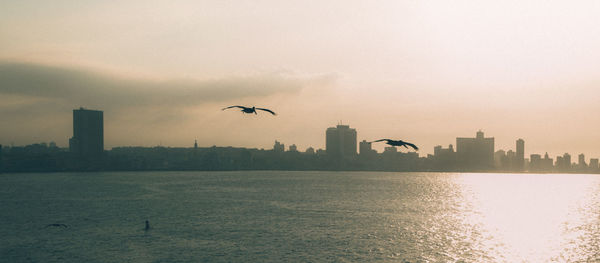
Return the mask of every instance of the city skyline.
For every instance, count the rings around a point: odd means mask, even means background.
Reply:
[[[439,143],[433,149],[433,154],[429,153],[422,156],[416,151],[409,149],[407,153],[413,152],[417,157],[431,159],[433,166],[442,169],[459,169],[473,170],[530,171],[571,171],[571,168],[583,168],[588,167],[584,152],[579,154],[577,163],[571,161],[571,155],[567,152],[552,159],[546,150],[543,159],[540,153],[531,153],[526,159],[525,148],[525,142],[521,137],[515,141],[515,150],[495,149],[495,137],[486,137],[483,131],[479,129],[474,137],[456,137],[456,144],[449,144],[448,148],[443,148]],[[318,153],[325,154],[332,160],[354,159],[358,156],[368,159],[379,154],[402,153],[402,147],[384,146],[384,150],[379,152],[373,148],[373,142],[364,140],[359,142],[356,129],[340,122],[334,127],[328,127],[325,131],[325,148],[321,148],[308,146],[305,151],[299,150],[296,144],[289,144],[286,151],[285,144],[275,139],[272,151],[277,153],[290,152],[302,152],[312,154]],[[68,150],[82,160],[89,161],[103,159],[104,145],[104,119],[102,110],[92,110],[81,107],[73,110],[72,121],[73,135],[69,140]],[[598,170],[598,158],[588,157],[590,169]],[[193,146],[184,148],[199,149],[198,140],[194,139]],[[56,142],[50,141],[50,147],[57,147]],[[112,148],[133,147],[123,145]],[[251,147],[241,147],[243,149],[259,149]],[[240,147],[231,145],[226,147]],[[42,145],[48,145],[44,141]]]
[[[600,29],[595,25],[600,8],[594,1],[567,2],[534,0],[516,3],[491,1],[426,2],[416,1],[324,1],[318,5],[297,1],[226,2],[218,1],[180,1],[164,3],[82,1],[77,3],[59,0],[52,3],[26,0],[4,3],[0,9],[0,119],[9,124],[0,131],[0,143],[21,145],[43,141],[54,141],[66,147],[69,118],[64,115],[79,106],[103,109],[107,119],[106,146],[131,145],[163,145],[184,146],[197,137],[199,145],[236,145],[262,148],[270,146],[274,138],[294,142],[301,149],[311,146],[325,147],[320,128],[342,120],[360,130],[359,138],[401,137],[420,144],[427,154],[438,143],[445,145],[480,128],[495,136],[498,148],[512,148],[516,135],[527,141],[531,152],[548,151],[550,155],[581,152],[600,157],[600,137],[596,113],[600,111],[597,74],[600,39]],[[224,115],[219,109],[228,105],[264,105],[277,111],[277,118]]]

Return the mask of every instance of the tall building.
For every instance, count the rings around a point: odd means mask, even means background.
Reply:
[[[515,170],[520,171],[524,169],[524,162],[525,158],[524,151],[524,145],[525,143],[523,139],[518,139],[516,142],[516,153]]]
[[[556,169],[560,171],[561,171],[565,170],[564,158],[561,156],[557,156],[556,158],[555,165]]]
[[[104,149],[103,126],[103,111],[91,110],[81,108],[73,110],[73,136],[69,141],[69,145],[70,151],[80,156],[89,157],[97,157],[103,153]]]
[[[283,144],[276,140],[273,147],[273,151],[276,152],[283,152],[284,150],[284,144]]]
[[[588,166],[587,165],[585,161],[585,156],[583,153],[578,156],[578,165],[580,168],[584,168]]]
[[[337,125],[337,127],[331,127],[326,130],[326,149],[327,155],[338,158],[342,158],[355,156],[357,153],[357,134],[356,130],[351,128],[347,125]]]
[[[599,159],[597,158],[591,158],[589,163],[589,167],[588,167],[591,171],[595,171],[599,169]]]
[[[480,170],[493,169],[494,165],[494,138],[485,138],[483,131],[478,131],[475,138],[456,138],[456,154],[459,168],[470,170]]]
[[[563,156],[564,169],[568,170],[569,169],[571,168],[572,163],[571,159],[571,155],[567,153],[566,152]]]

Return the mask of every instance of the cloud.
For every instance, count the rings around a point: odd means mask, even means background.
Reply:
[[[144,79],[129,79],[87,70],[34,64],[12,63],[0,63],[0,94],[26,97],[51,99],[72,105],[82,105],[104,109],[109,109],[148,106],[164,106],[177,107],[198,105],[203,103],[227,101],[247,97],[262,97],[280,93],[296,93],[315,80],[308,78],[304,79],[285,74],[262,74],[262,75],[205,80],[175,80],[159,81]]]
[[[186,122],[202,117],[199,113],[202,107],[217,107],[211,114],[221,113],[218,109],[231,103],[237,103],[269,101],[269,97],[298,96],[305,87],[329,86],[335,79],[330,75],[311,77],[299,77],[287,72],[282,72],[204,80],[179,79],[169,80],[136,79],[117,76],[91,70],[35,64],[0,62],[0,117],[6,125],[0,132],[0,138],[21,143],[31,143],[32,138],[39,140],[68,137],[72,109],[81,107],[104,110],[107,127],[107,134],[123,130],[134,129],[152,133],[153,130],[162,128],[168,123],[173,127],[187,128]]]

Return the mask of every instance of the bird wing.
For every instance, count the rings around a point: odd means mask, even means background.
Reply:
[[[221,109],[224,110],[232,108],[240,108],[244,109],[247,108],[243,106],[239,106],[235,105],[236,106],[231,106]]]
[[[386,141],[387,142],[392,141],[389,139],[382,139],[373,141],[374,142]]]
[[[412,147],[414,150],[418,150],[418,147],[414,144],[406,142],[405,143],[405,148],[407,144],[408,146]]]
[[[254,108],[257,110],[261,110],[266,111],[272,114],[272,115],[276,115],[276,113],[271,110],[264,108]]]

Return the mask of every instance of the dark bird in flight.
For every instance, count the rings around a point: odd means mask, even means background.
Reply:
[[[241,108],[243,113],[247,113],[250,114],[252,113],[257,114],[256,110],[260,110],[268,112],[272,114],[272,115],[276,115],[276,113],[271,110],[264,108],[249,107],[239,106],[235,105],[237,106],[231,106],[221,109],[224,110],[232,108]]]
[[[418,147],[414,144],[400,140],[382,139],[378,140],[372,142],[378,142],[383,141],[387,142],[385,143],[392,146],[404,146],[405,148],[409,148],[406,146],[409,146],[413,148],[414,150],[418,150]]]

